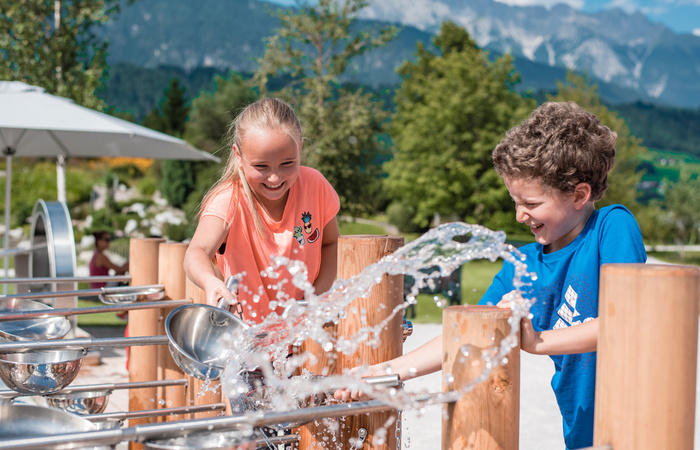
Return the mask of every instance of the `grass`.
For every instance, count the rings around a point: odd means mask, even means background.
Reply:
[[[115,312],[109,312],[105,313],[87,314],[78,315],[78,327],[104,326],[106,327],[115,326],[123,326],[127,324],[127,320],[122,320],[117,317]],[[84,307],[103,306],[104,304],[97,300],[92,300],[78,299],[78,307],[80,308]]]
[[[501,261],[493,262],[486,260],[476,260],[467,263],[462,266],[461,280],[462,304],[476,304],[483,295],[490,285],[492,280],[495,275],[501,268]],[[448,300],[440,294],[421,294],[417,296],[417,303],[415,307],[416,316],[410,320],[415,323],[442,323],[442,314],[443,308],[437,305],[435,298],[439,296],[440,302],[449,304]]]

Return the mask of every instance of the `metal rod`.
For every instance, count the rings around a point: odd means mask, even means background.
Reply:
[[[62,390],[46,394],[49,396],[83,392],[102,391],[110,391],[122,389],[142,388],[155,387],[176,386],[180,385],[185,386],[189,385],[187,379],[175,379],[171,380],[162,380],[122,383],[108,383],[89,385],[71,386]],[[21,394],[11,390],[0,390],[0,398],[13,398],[25,395],[32,396],[36,394]]]
[[[154,417],[164,416],[172,414],[183,414],[203,412],[208,411],[223,410],[227,407],[225,403],[216,403],[216,404],[188,406],[156,409],[138,411],[118,412],[104,413],[87,415],[81,416],[89,420],[95,422],[116,419],[121,421],[131,419]]]
[[[37,350],[80,348],[86,349],[95,348],[124,347],[154,345],[167,345],[169,341],[168,337],[163,334],[158,336],[121,337],[113,338],[89,338],[67,339],[46,340],[23,342],[18,342],[0,343],[0,354],[7,353],[20,353],[28,351]]]
[[[0,449],[44,450],[59,445],[64,449],[98,445],[111,445],[126,441],[143,441],[188,435],[194,432],[234,430],[244,425],[255,427],[286,423],[308,422],[323,418],[331,418],[385,411],[395,409],[393,406],[374,400],[366,402],[359,402],[308,408],[284,412],[248,412],[236,415],[185,421],[179,421],[140,425],[123,429],[69,433],[60,435],[13,439],[6,439],[0,442]]]
[[[0,284],[37,284],[60,283],[83,282],[130,282],[132,277],[129,275],[116,275],[114,276],[101,276],[79,277],[46,277],[24,278],[0,278]]]
[[[40,244],[30,248],[17,248],[0,251],[0,256],[10,256],[18,254],[26,254],[31,253],[35,250],[43,249],[47,248],[47,244]]]
[[[139,286],[133,286],[115,287],[95,289],[76,290],[72,291],[52,291],[29,293],[12,294],[11,298],[21,298],[26,299],[45,298],[68,297],[91,296],[105,294],[132,293],[138,294],[143,291],[152,290],[156,289],[161,290],[165,289],[163,285],[143,285]]]
[[[121,304],[104,305],[76,308],[48,309],[44,310],[28,310],[11,313],[3,313],[0,317],[0,322],[20,320],[48,318],[54,316],[67,316],[85,314],[116,312],[132,310],[137,310],[153,308],[174,307],[192,303],[192,299],[182,299],[180,300],[170,300],[150,302],[139,302],[128,304]]]

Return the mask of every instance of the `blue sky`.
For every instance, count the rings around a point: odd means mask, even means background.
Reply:
[[[496,0],[513,5],[535,5],[552,6],[557,3],[566,3],[576,9],[590,13],[613,7],[618,7],[629,12],[638,11],[646,15],[652,22],[661,23],[678,33],[693,33],[700,36],[700,0]],[[275,3],[291,5],[296,4],[295,0],[267,0]]]

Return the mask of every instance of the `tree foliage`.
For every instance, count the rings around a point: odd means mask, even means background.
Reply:
[[[118,12],[122,3],[118,0],[29,0],[17,2],[4,2],[0,18],[0,79],[22,81],[29,84],[43,87],[47,92],[72,99],[84,106],[102,110],[103,102],[93,95],[103,80],[107,68],[105,61],[107,42],[97,34],[98,27],[106,22],[110,16]]]
[[[395,201],[407,209],[414,211],[413,224],[422,227],[428,227],[436,213],[446,220],[464,220],[494,228],[507,228],[514,224],[512,206],[506,189],[493,168],[491,152],[509,128],[524,118],[534,107],[534,101],[522,98],[513,89],[520,77],[513,70],[510,56],[505,56],[491,63],[464,29],[451,22],[445,22],[433,42],[441,54],[435,54],[418,45],[416,62],[405,62],[399,70],[402,82],[395,96],[396,110],[391,126],[391,134],[394,145],[394,158],[384,165],[389,175],[385,184]]]
[[[700,237],[700,180],[692,175],[686,170],[682,170],[678,181],[672,181],[666,180],[662,186],[663,202],[656,200],[651,203],[661,211],[658,221],[665,231],[673,237],[674,243],[680,246],[680,255],[683,260],[685,256],[681,246],[696,244]]]
[[[386,151],[381,138],[384,123],[389,115],[375,97],[360,89],[352,90],[340,88],[340,79],[352,59],[385,44],[395,37],[397,30],[393,27],[370,30],[353,27],[358,12],[368,4],[365,0],[320,0],[316,2],[301,2],[296,10],[279,10],[278,15],[281,25],[276,35],[269,38],[267,48],[254,79],[261,92],[266,95],[270,81],[281,76],[290,76],[293,82],[275,94],[288,100],[294,105],[302,123],[306,140],[304,156],[304,163],[315,167],[325,175],[339,194],[342,208],[352,214],[360,214],[372,209],[374,205],[369,199],[379,190],[381,168],[376,162]]]
[[[164,91],[164,98],[160,105],[160,109],[154,109],[144,120],[144,125],[161,132],[177,137],[183,136],[190,108],[185,95],[185,88],[181,87],[177,78],[173,78],[170,82],[170,86]],[[177,160],[164,160],[162,164],[160,189],[163,196],[172,206],[179,208],[183,206],[195,185],[195,177],[191,161]]]
[[[625,120],[602,104],[598,95],[596,86],[588,85],[584,77],[568,72],[567,77],[567,82],[558,82],[558,94],[546,96],[550,101],[573,101],[598,117],[601,122],[617,133],[618,137],[615,147],[616,151],[614,167],[609,175],[609,188],[598,206],[603,206],[616,203],[624,205],[634,212],[638,212],[640,206],[637,201],[637,185],[641,179],[641,173],[637,173],[637,167],[648,150],[641,145],[641,140],[631,134],[630,130]]]

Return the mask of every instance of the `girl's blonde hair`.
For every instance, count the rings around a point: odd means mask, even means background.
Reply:
[[[234,185],[234,197],[230,206],[236,208],[238,204],[239,195],[242,188],[251,205],[255,205],[257,202],[243,173],[237,156],[233,149],[234,144],[241,151],[241,144],[250,133],[276,131],[282,131],[286,133],[297,143],[297,147],[301,149],[302,137],[302,132],[299,120],[291,106],[278,98],[269,97],[257,101],[244,108],[232,122],[229,126],[226,136],[226,140],[230,153],[227,163],[218,181],[211,187],[202,200],[199,215],[211,200],[214,195],[221,187],[230,183]],[[258,231],[262,234],[263,229],[257,210],[253,208],[253,213]]]

